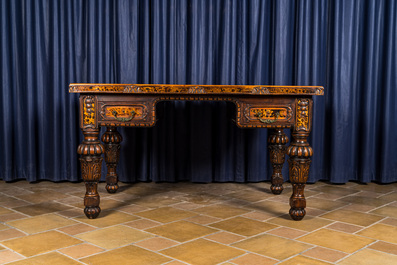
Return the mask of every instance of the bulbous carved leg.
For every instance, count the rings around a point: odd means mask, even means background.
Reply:
[[[282,168],[285,161],[285,156],[287,148],[285,143],[288,143],[288,138],[282,129],[269,129],[268,146],[270,156],[270,160],[273,168],[273,173],[271,179],[271,190],[273,194],[280,194],[283,190],[283,185]]]
[[[288,161],[289,165],[289,171],[290,179],[293,189],[293,193],[290,199],[290,204],[291,208],[289,212],[292,219],[297,220],[302,220],[306,213],[305,209],[306,205],[306,201],[304,195],[304,190],[307,179],[308,178],[311,160],[310,157],[314,154],[312,149],[307,142],[308,132],[292,132],[293,139],[292,143],[288,148],[287,153],[290,157]]]
[[[104,143],[105,151],[105,160],[107,167],[107,172],[106,181],[107,183],[106,188],[109,193],[115,193],[118,189],[118,176],[116,170],[119,159],[120,145],[122,138],[116,127],[107,127],[107,131],[103,134],[102,139]]]
[[[83,128],[84,140],[79,146],[77,151],[80,156],[80,159],[82,175],[86,188],[86,193],[84,197],[84,203],[85,207],[84,212],[88,218],[92,219],[96,218],[99,214],[101,210],[99,206],[100,202],[100,197],[97,191],[97,185],[100,179],[101,175],[102,155],[104,151],[104,147],[100,142],[98,138],[99,134],[99,129]]]

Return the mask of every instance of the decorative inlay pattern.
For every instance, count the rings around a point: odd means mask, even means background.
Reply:
[[[84,127],[95,127],[95,113],[96,99],[94,96],[88,95],[90,96],[85,96],[83,99],[83,123]]]
[[[297,100],[296,113],[296,130],[299,131],[308,131],[310,130],[309,121],[309,100],[307,99],[299,99]]]
[[[315,86],[266,86],[244,85],[164,85],[138,84],[71,84],[69,87],[69,92],[76,93],[139,93],[162,94],[166,93],[173,94],[252,94],[275,95],[324,95],[323,87]]]

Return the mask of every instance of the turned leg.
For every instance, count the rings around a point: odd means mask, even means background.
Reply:
[[[97,191],[97,185],[99,181],[101,176],[102,156],[104,149],[103,145],[99,142],[99,128],[92,129],[91,127],[83,129],[84,138],[83,142],[79,145],[78,149],[78,153],[80,156],[81,169],[82,173],[82,177],[85,183],[86,188],[86,192],[84,198],[84,203],[85,207],[84,212],[87,217],[91,219],[96,218],[99,214],[101,210],[99,206],[100,202],[100,197]]]
[[[271,180],[271,190],[273,194],[280,194],[283,190],[283,185],[282,168],[285,161],[285,157],[287,146],[286,148],[286,143],[288,143],[288,136],[284,133],[283,129],[269,129],[268,146],[270,159],[273,169]]]
[[[293,188],[293,192],[290,198],[290,205],[291,207],[289,212],[292,219],[297,220],[302,220],[306,213],[305,209],[306,205],[306,201],[304,195],[304,190],[306,182],[308,178],[311,160],[310,158],[313,154],[313,150],[307,141],[311,128],[311,109],[312,101],[308,99],[297,99],[296,109],[297,109],[295,126],[294,126],[292,134],[292,141],[286,152],[290,157],[288,161],[289,165],[289,169],[290,181]]]
[[[120,145],[122,138],[116,127],[107,127],[107,131],[103,134],[102,139],[104,143],[105,151],[105,160],[107,167],[107,172],[106,181],[107,183],[106,188],[109,193],[115,193],[118,188],[118,176],[116,170],[119,159]]]

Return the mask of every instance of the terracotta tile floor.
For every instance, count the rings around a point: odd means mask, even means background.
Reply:
[[[84,183],[54,183],[45,181],[34,184],[23,181],[8,184],[0,180],[0,264],[150,264],[200,264],[204,265],[219,264],[239,265],[282,264],[383,264],[397,264],[397,183],[387,185],[350,183],[343,185],[333,185],[322,182],[307,185],[305,192],[307,199],[307,216],[301,221],[292,221],[288,214],[291,189],[290,184],[286,182],[284,193],[278,196],[271,194],[269,182],[244,184],[228,183],[197,184],[188,182],[174,183],[153,183],[121,184],[117,194],[107,194],[104,183],[99,184],[102,212],[96,220],[89,220],[83,214]]]

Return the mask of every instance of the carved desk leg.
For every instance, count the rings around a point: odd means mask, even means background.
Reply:
[[[107,127],[107,131],[103,134],[102,139],[105,145],[105,160],[107,167],[107,172],[106,181],[107,183],[106,188],[109,193],[114,193],[119,189],[118,182],[118,178],[116,170],[119,159],[120,145],[122,138],[116,127]]]
[[[84,203],[85,207],[84,212],[87,217],[91,219],[96,218],[99,214],[101,210],[99,206],[100,202],[100,197],[97,191],[97,184],[100,179],[101,175],[102,155],[104,151],[104,147],[100,142],[98,137],[99,135],[99,128],[92,129],[90,128],[83,129],[84,139],[82,143],[78,147],[78,154],[80,155],[80,159],[82,175],[86,187],[86,191],[84,199]]]
[[[287,146],[286,148],[286,143],[288,143],[288,136],[284,133],[283,129],[269,129],[268,146],[270,156],[270,160],[273,168],[273,173],[271,179],[271,190],[273,194],[280,194],[283,190],[283,185],[282,168],[285,161],[285,157]]]
[[[293,193],[290,199],[290,204],[291,208],[289,212],[292,219],[297,220],[302,220],[306,213],[305,209],[306,205],[306,201],[304,195],[304,190],[306,182],[308,178],[311,160],[310,158],[313,154],[313,150],[307,141],[311,128],[311,109],[312,101],[309,99],[298,99],[296,106],[296,122],[292,134],[293,140],[288,148],[287,153],[290,157],[288,161],[289,165],[289,171],[290,179],[293,189]]]

